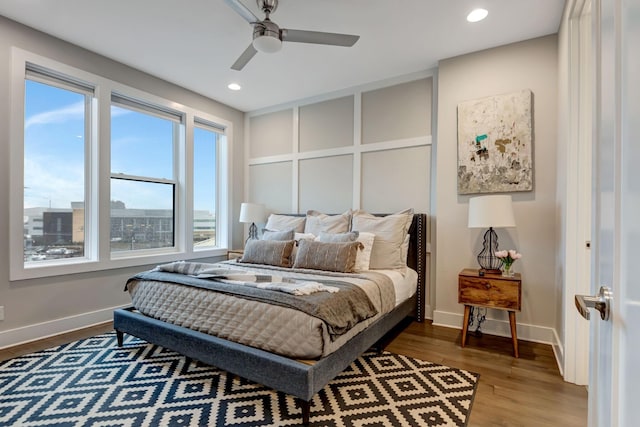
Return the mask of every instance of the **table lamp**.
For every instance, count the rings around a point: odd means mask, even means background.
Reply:
[[[494,255],[498,249],[498,238],[494,228],[498,228],[515,227],[516,225],[513,211],[511,195],[490,195],[474,197],[469,199],[468,228],[488,228],[484,235],[483,247],[482,251],[478,254],[477,259],[482,271],[489,273],[500,274],[500,268],[502,265],[502,261]]]
[[[265,209],[264,205],[260,204],[252,203],[242,203],[240,211],[239,222],[244,223],[251,223],[249,230],[249,234],[247,240],[245,241],[245,245],[248,240],[258,239],[258,233],[257,226],[254,224],[264,222],[265,213]]]

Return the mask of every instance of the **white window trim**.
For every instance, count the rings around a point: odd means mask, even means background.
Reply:
[[[201,111],[78,69],[21,49],[12,47],[10,142],[10,188],[9,275],[11,281],[137,266],[145,266],[185,259],[195,259],[223,256],[230,246],[231,208],[230,192],[231,152],[228,142],[233,140],[232,122]],[[23,256],[24,180],[24,89],[25,73],[27,62],[85,81],[95,84],[92,123],[97,132],[90,133],[91,140],[86,156],[88,168],[85,204],[91,211],[86,220],[88,233],[85,234],[85,257],[67,259],[63,262],[39,262],[25,267]],[[139,253],[131,253],[129,257],[112,257],[109,244],[110,222],[110,110],[112,93],[123,94],[129,97],[184,113],[186,130],[182,133],[177,149],[176,176],[178,180],[175,219],[175,246],[161,251],[150,250]],[[193,249],[192,180],[189,176],[193,168],[191,160],[194,122],[195,117],[220,126],[218,185],[216,211],[216,228],[218,247],[211,249]]]

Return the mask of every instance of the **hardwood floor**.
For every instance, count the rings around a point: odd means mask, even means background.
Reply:
[[[568,427],[587,426],[587,392],[585,387],[564,382],[559,372],[550,346],[523,341],[519,342],[519,359],[513,358],[511,338],[486,335],[479,337],[469,334],[466,348],[460,348],[461,330],[434,326],[428,321],[421,324],[413,322],[397,333],[385,350],[429,361],[478,373],[480,377],[477,393],[472,408],[469,426],[507,426],[511,427],[526,426],[557,426]],[[112,326],[110,322],[104,324],[0,351],[1,361],[112,330]]]
[[[0,349],[0,361],[6,360],[60,345],[82,339],[88,338],[95,335],[108,332],[113,330],[112,322],[105,322],[105,323],[71,332],[51,337],[25,344],[3,349]]]
[[[514,358],[511,338],[486,335],[479,337],[469,334],[465,348],[461,348],[461,330],[434,326],[427,321],[421,324],[414,322],[410,324],[387,346],[386,350],[416,358],[471,371],[481,375],[468,426],[544,426],[581,427],[587,425],[587,388],[564,382],[559,372],[551,346],[519,340],[519,359]]]

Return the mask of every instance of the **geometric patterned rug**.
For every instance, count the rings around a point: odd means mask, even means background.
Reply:
[[[292,397],[200,363],[185,364],[185,358],[173,352],[126,334],[123,348],[117,346],[115,333],[111,332],[42,351],[0,362],[0,426],[128,426],[292,426],[301,424],[301,412]],[[311,406],[310,426],[463,426],[467,424],[479,375],[474,373],[386,352],[380,355],[372,351],[363,355],[315,396]]]

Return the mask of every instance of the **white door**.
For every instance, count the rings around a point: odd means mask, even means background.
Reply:
[[[600,427],[637,426],[638,388],[640,384],[640,364],[637,359],[640,352],[640,53],[640,0],[596,0],[594,4],[595,25],[594,29],[596,81],[594,157],[594,234],[592,281],[591,293],[596,294],[601,285],[608,285],[612,290],[611,318],[607,321],[601,320],[599,313],[591,310],[591,326],[589,397],[589,425]]]

